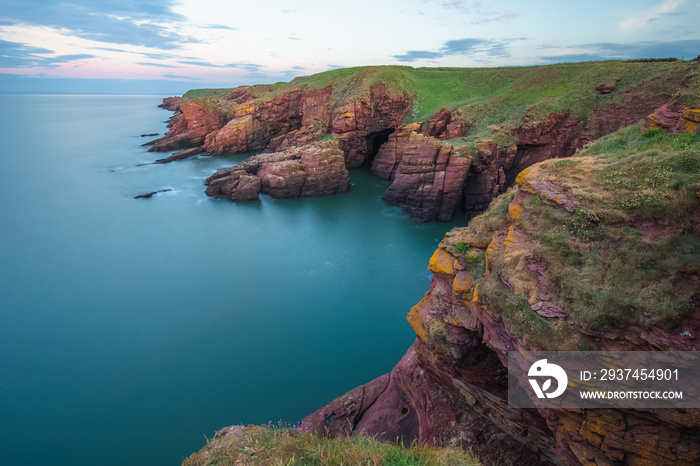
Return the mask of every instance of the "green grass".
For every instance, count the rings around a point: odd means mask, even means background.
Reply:
[[[694,305],[700,305],[700,289],[683,283],[685,279],[700,277],[700,239],[693,232],[692,215],[700,206],[697,193],[700,189],[700,134],[673,136],[661,131],[651,135],[641,133],[640,125],[633,125],[593,143],[581,152],[579,161],[592,156],[598,159],[597,171],[587,176],[578,176],[580,189],[586,184],[599,195],[594,199],[584,201],[581,208],[572,213],[540,201],[538,197],[530,198],[523,208],[524,216],[517,225],[538,240],[537,254],[547,265],[548,282],[577,322],[589,329],[599,329],[607,325],[619,326],[630,321],[673,327],[692,311]],[[577,175],[575,166],[571,165],[568,172],[552,169],[551,174],[563,178]],[[554,167],[561,166],[564,161],[547,162]]]
[[[226,465],[258,465],[262,466],[289,465],[309,466],[320,465],[420,466],[451,466],[476,465],[480,463],[470,454],[462,450],[450,448],[439,448],[414,445],[406,447],[399,443],[395,444],[385,443],[371,437],[357,435],[335,439],[331,439],[318,435],[293,429],[273,429],[265,427],[249,426],[239,431],[234,439],[228,440],[222,438],[209,440],[204,448],[183,461],[183,466]]]
[[[493,239],[485,271],[475,271],[475,260],[470,273],[479,286],[478,297],[492,315],[502,319],[508,329],[532,347],[545,350],[590,350],[596,348],[596,340],[589,332],[603,332],[612,327],[623,329],[635,325],[645,328],[659,327],[673,333],[700,305],[700,238],[693,220],[700,208],[700,134],[670,135],[665,131],[642,134],[640,122],[586,145],[574,158],[545,161],[530,168],[526,178],[541,181],[537,186],[555,186],[571,191],[566,197],[577,201],[576,207],[568,210],[542,194],[520,197],[515,220],[507,219],[508,206],[514,198],[515,187],[498,197],[487,211],[474,218],[467,229],[454,230],[446,240],[454,254],[464,254],[464,241],[486,245]],[[530,308],[541,296],[533,287],[536,275],[531,264],[540,264],[546,276],[546,286],[555,303],[572,318],[568,321],[543,318]],[[527,242],[505,244],[504,239],[510,226],[527,236]],[[486,246],[472,247],[466,253],[480,256]]]
[[[332,88],[331,103],[338,108],[355,98],[369,99],[371,88],[381,84],[389,94],[396,97],[405,96],[413,100],[413,106],[403,123],[424,122],[445,106],[471,127],[465,138],[450,141],[454,144],[472,146],[476,141],[489,138],[504,146],[512,144],[515,140],[510,130],[524,124],[536,124],[551,114],[566,111],[572,118],[589,116],[595,109],[605,105],[634,106],[646,95],[660,95],[674,93],[683,81],[688,85],[677,93],[676,98],[690,106],[700,106],[700,67],[695,61],[670,61],[635,62],[615,61],[575,63],[536,66],[489,68],[414,68],[406,66],[386,66],[342,68],[297,78],[287,83],[257,86],[256,97],[260,100],[268,99],[297,87],[308,89]],[[228,93],[227,89],[188,90],[187,98],[219,97]],[[594,90],[598,85],[614,85],[616,90],[603,96]]]
[[[183,96],[183,98],[190,99],[202,99],[208,97],[216,97],[224,95],[230,93],[234,88],[206,88],[204,89],[193,89],[186,92]]]

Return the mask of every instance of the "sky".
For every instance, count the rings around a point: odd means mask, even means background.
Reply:
[[[190,88],[225,87],[258,83],[273,83],[340,67],[367,65],[449,66],[454,67],[515,66],[612,59],[675,57],[689,59],[700,55],[700,0],[537,1],[507,0],[486,1],[470,0],[294,0],[0,0],[0,92],[138,93],[181,94]]]

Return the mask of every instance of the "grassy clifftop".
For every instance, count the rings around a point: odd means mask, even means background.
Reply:
[[[311,90],[331,86],[334,90],[332,99],[337,105],[355,98],[368,98],[372,86],[383,85],[389,94],[412,96],[414,104],[404,123],[424,121],[443,107],[458,114],[472,129],[462,143],[482,139],[501,129],[507,130],[528,121],[536,122],[550,114],[565,110],[573,117],[586,117],[597,108],[608,105],[633,108],[634,100],[644,96],[656,99],[680,82],[684,88],[673,98],[689,107],[700,107],[700,62],[679,60],[670,62],[660,61],[643,62],[627,61],[609,61],[559,64],[542,66],[487,68],[414,68],[406,66],[387,66],[344,68],[296,78],[291,82],[251,86],[252,98],[264,100],[299,87]],[[208,98],[222,103],[234,89],[200,89],[187,92],[184,98]]]
[[[688,319],[695,319],[700,300],[700,134],[669,135],[665,131],[653,130],[642,133],[640,123],[618,131],[588,145],[574,157],[543,162],[523,171],[514,187],[494,201],[489,210],[472,220],[469,227],[451,232],[442,244],[453,254],[470,263],[471,273],[478,286],[478,300],[503,320],[510,332],[531,346],[552,350],[591,349],[614,341],[624,347],[646,346],[639,334],[654,328],[661,330],[669,346],[685,342],[683,326]],[[532,306],[544,297],[560,310],[559,316],[545,316]],[[625,338],[618,336],[619,330],[632,330]]]

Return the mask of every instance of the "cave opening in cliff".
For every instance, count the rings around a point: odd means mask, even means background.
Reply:
[[[506,180],[505,189],[507,189],[515,184],[516,179],[518,174],[527,167],[525,163],[525,159],[529,151],[531,146],[522,145],[518,145],[511,169],[506,171]]]
[[[393,127],[388,129],[370,133],[366,138],[367,154],[363,162],[362,167],[370,167],[381,146],[388,141],[389,137],[395,130]]]

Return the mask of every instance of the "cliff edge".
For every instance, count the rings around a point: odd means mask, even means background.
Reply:
[[[384,198],[389,204],[396,205],[419,221],[449,221],[455,215],[475,216],[512,185],[519,172],[540,161],[572,155],[589,142],[642,119],[654,112],[648,127],[668,128],[673,132],[686,132],[697,124],[700,101],[700,61],[651,62],[617,61],[578,63],[525,67],[468,69],[453,68],[365,67],[333,70],[272,85],[244,86],[231,89],[194,90],[163,103],[166,108],[175,109],[166,136],[151,142],[151,151],[182,151],[158,161],[167,162],[199,154],[216,155],[251,152],[284,154],[293,148],[308,152],[305,147],[332,140],[341,152],[347,170],[367,165],[376,176],[392,182]],[[239,201],[256,199],[249,183],[239,195],[237,188],[212,189],[222,178],[221,172],[207,181],[207,194]],[[326,185],[345,186],[348,173],[335,169],[326,174]],[[277,172],[281,184],[297,185],[298,170]],[[333,194],[344,189],[298,190],[299,196]]]
[[[468,446],[485,465],[614,465],[692,465],[700,463],[700,410],[694,409],[511,409],[507,401],[507,351],[600,350],[695,351],[700,348],[700,134],[670,135],[668,130],[643,130],[641,121],[588,145],[574,157],[541,162],[519,173],[514,186],[495,199],[487,211],[473,219],[468,227],[449,231],[431,258],[428,269],[434,273],[429,292],[406,316],[418,338],[392,372],[349,392],[304,419],[303,426],[335,437],[360,432],[392,440]],[[666,128],[677,128],[678,119]]]

